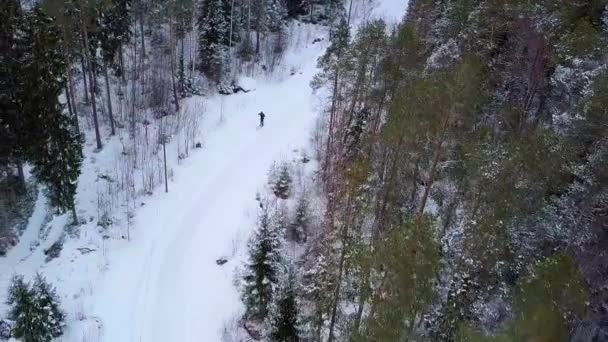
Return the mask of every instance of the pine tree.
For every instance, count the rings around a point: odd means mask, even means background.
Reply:
[[[318,89],[328,83],[330,83],[330,88],[332,93],[329,114],[328,130],[323,170],[325,181],[329,180],[329,175],[331,171],[331,166],[333,154],[333,143],[332,139],[336,124],[336,115],[340,90],[340,72],[343,67],[344,62],[341,57],[350,44],[350,26],[346,20],[342,18],[335,31],[331,31],[330,44],[323,56],[318,59],[318,66],[322,71],[316,74],[311,82],[312,89]]]
[[[227,68],[228,51],[227,47],[229,43],[229,19],[225,10],[225,0],[205,0],[202,3],[199,13],[198,23],[199,29],[199,36],[200,62],[199,67],[205,76],[216,83],[219,83]]]
[[[300,340],[299,336],[298,321],[298,305],[296,295],[296,286],[295,271],[291,267],[288,272],[287,279],[284,280],[276,296],[276,303],[272,315],[272,322],[271,341],[276,342],[295,342]]]
[[[246,315],[252,319],[263,320],[268,316],[269,308],[272,301],[274,290],[278,279],[277,274],[277,267],[280,257],[279,253],[280,243],[279,235],[273,226],[271,220],[267,207],[263,205],[258,221],[258,228],[254,236],[249,243],[249,260],[244,278],[243,300],[246,307]]]

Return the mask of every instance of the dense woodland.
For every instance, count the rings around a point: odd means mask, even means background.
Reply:
[[[44,186],[51,205],[60,212],[70,212],[76,225],[79,221],[75,199],[85,140],[92,139],[98,152],[111,136],[119,135],[124,150],[113,175],[103,175],[108,189],[99,193],[99,225],[113,225],[116,211],[125,209],[127,227],[137,196],[167,182],[161,151],[168,138],[179,139],[179,154],[185,158],[197,142],[198,118],[179,115],[181,98],[230,90],[236,75],[272,71],[281,58],[288,37],[287,24],[295,20],[328,26],[330,43],[310,87],[320,94],[327,94],[325,109],[313,138],[316,172],[304,174],[307,156],[295,163],[282,163],[271,169],[267,194],[259,195],[258,227],[249,244],[249,261],[237,275],[246,311],[224,335],[227,341],[603,341],[608,340],[608,79],[607,63],[608,7],[606,0],[410,0],[407,14],[395,28],[378,19],[352,30],[350,1],[333,0],[43,0],[27,8],[15,0],[6,0],[0,8],[0,249],[1,253],[16,243],[39,184]],[[61,334],[63,316],[51,287],[39,276],[32,287],[16,276],[10,295],[14,337],[32,332],[31,322],[46,321],[28,341],[48,341]]]
[[[250,246],[250,261],[244,268],[243,298],[247,308],[244,326],[249,335],[280,341],[608,341],[608,72],[606,68],[606,39],[608,35],[608,9],[606,1],[410,0],[407,15],[395,29],[375,20],[351,31],[348,7],[331,23],[331,45],[318,61],[320,70],[310,86],[329,90],[325,113],[314,140],[320,168],[312,177],[318,191],[294,183],[279,170],[271,173],[269,203],[261,206],[258,231]],[[321,198],[325,204],[320,211],[307,204]],[[290,195],[279,189],[291,183]]]

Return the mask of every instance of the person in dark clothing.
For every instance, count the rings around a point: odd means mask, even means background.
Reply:
[[[264,119],[266,115],[262,112],[261,111],[258,115],[260,116],[260,127],[263,127],[264,125]]]

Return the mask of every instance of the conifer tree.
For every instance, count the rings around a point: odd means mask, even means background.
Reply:
[[[179,85],[179,89],[181,96],[186,96],[186,88],[192,88],[191,80],[187,79],[186,75],[185,52],[184,43],[186,35],[192,28],[192,18],[194,10],[194,0],[175,0],[173,7],[173,16],[175,19],[175,36],[179,43],[179,52],[177,60],[177,73]]]
[[[278,32],[282,31],[285,18],[287,17],[287,9],[284,2],[281,0],[268,0],[267,5],[266,13],[267,13],[268,30],[271,32]]]
[[[258,219],[258,228],[249,244],[249,261],[246,267],[244,279],[243,300],[245,304],[247,316],[253,319],[262,320],[267,318],[275,287],[278,279],[277,272],[277,267],[280,257],[279,253],[280,243],[280,238],[272,224],[268,209],[264,204]]]
[[[338,265],[338,251],[336,247],[336,235],[331,233],[318,240],[309,245],[309,249],[304,254],[306,257],[302,273],[301,284],[301,298],[303,305],[306,309],[301,311],[302,338],[315,341],[321,341],[322,333],[332,308],[332,301],[337,281],[336,276]]]
[[[202,73],[215,83],[219,83],[228,65],[227,64],[229,37],[229,22],[225,8],[224,0],[203,0],[198,17],[200,60],[199,67]]]
[[[55,293],[55,290],[38,274],[33,287],[31,287],[24,281],[22,276],[15,276],[12,281],[9,291],[7,304],[10,304],[9,318],[16,322],[13,331],[13,336],[21,339],[27,342],[49,342],[62,334],[65,316],[59,307],[59,300]]]
[[[295,271],[291,267],[288,272],[287,279],[283,280],[279,290],[277,291],[275,307],[272,316],[272,322],[271,341],[276,342],[295,342],[300,340],[299,336],[298,319],[298,305],[296,295],[296,286]]]
[[[302,0],[286,0],[286,7],[288,12],[288,16],[291,18],[296,18],[297,16],[305,13],[304,5],[304,1]]]
[[[115,63],[116,57],[119,53],[121,48],[128,40],[130,35],[129,30],[129,20],[130,0],[113,0],[108,2],[99,3],[97,7],[99,27],[95,33],[94,37],[99,41],[99,46],[101,49],[103,74],[105,78],[107,105],[111,131],[111,135],[115,135],[115,123],[112,105],[109,74],[108,68],[111,67],[116,71],[117,75],[121,75],[124,71],[122,68],[122,63]]]
[[[275,182],[273,186],[273,191],[275,195],[279,198],[283,199],[287,199],[290,194],[290,188],[292,181],[290,173],[288,164],[284,163],[280,166],[278,177]]]
[[[30,127],[38,143],[32,143],[31,159],[34,165],[34,175],[48,187],[50,203],[61,211],[71,210],[76,223],[77,220],[74,199],[82,158],[82,147],[76,124],[75,118],[66,116],[63,112],[63,106],[59,101],[59,96],[62,92],[62,82],[66,78],[60,77],[66,73],[66,66],[60,51],[60,36],[52,21],[39,7],[35,7],[26,17],[26,23],[24,27],[26,39],[29,43],[28,50],[29,58],[23,67],[28,74],[23,83],[25,92],[30,92],[30,99],[22,114],[26,117]]]
[[[296,208],[295,215],[293,222],[289,225],[289,232],[287,238],[298,243],[305,242],[307,237],[308,231],[309,220],[308,213],[308,201],[304,194],[298,200]]]
[[[268,3],[270,0],[258,0],[253,7],[251,12],[253,29],[255,32],[255,51],[256,61],[258,57],[259,59],[261,36],[267,31],[268,19],[267,15]]]
[[[44,315],[44,319],[46,322],[46,326],[49,330],[50,335],[55,338],[61,336],[63,332],[65,317],[64,313],[59,306],[59,299],[54,288],[44,279],[41,274],[37,274],[35,278],[32,290],[35,295],[35,299],[39,308]]]
[[[7,303],[10,307],[8,317],[16,323],[13,329],[13,337],[21,338],[27,341],[36,341],[33,335],[34,331],[40,329],[39,327],[33,327],[32,324],[34,322],[35,306],[34,294],[25,281],[22,276],[14,276],[12,280],[8,293],[8,297]]]
[[[23,70],[22,61],[24,52],[19,31],[22,20],[22,14],[18,0],[9,0],[0,7],[0,57],[0,167],[5,168],[17,164],[21,188],[25,185],[25,181],[22,165],[26,158],[29,137],[25,128],[23,118],[20,114],[25,99],[24,94],[20,89],[19,85]]]
[[[333,155],[333,144],[332,137],[334,134],[338,101],[340,90],[340,72],[344,62],[341,57],[350,44],[350,26],[346,20],[342,18],[335,30],[331,32],[330,40],[330,44],[323,56],[318,59],[318,66],[322,71],[315,75],[311,83],[312,89],[317,89],[328,83],[330,84],[330,88],[332,93],[329,114],[328,130],[324,163],[323,167],[325,180],[328,180],[329,173],[331,172],[331,166]]]

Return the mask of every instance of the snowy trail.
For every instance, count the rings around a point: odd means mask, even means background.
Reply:
[[[252,230],[255,219],[255,192],[264,184],[268,170],[273,161],[292,157],[295,149],[306,146],[315,119],[309,83],[315,72],[316,58],[325,48],[319,44],[303,48],[293,60],[301,60],[300,72],[281,82],[258,84],[256,91],[224,97],[223,104],[216,98],[206,105],[207,125],[212,125],[219,120],[219,108],[223,106],[225,122],[207,136],[204,149],[186,160],[186,165],[177,170],[176,181],[171,183],[169,193],[157,196],[138,211],[134,231],[134,241],[118,247],[110,257],[110,266],[95,296],[94,314],[103,320],[103,341],[219,341],[223,323],[235,315],[241,307],[239,296],[233,284],[234,269],[242,260],[239,255],[221,268],[215,262],[217,258],[231,254],[233,239]],[[258,118],[257,114],[261,109],[267,114],[265,127],[257,130]]]

